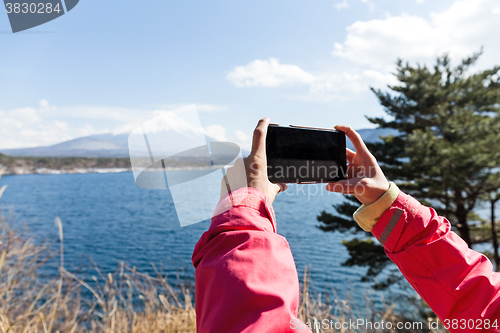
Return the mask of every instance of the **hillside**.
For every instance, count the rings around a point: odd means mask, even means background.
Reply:
[[[0,153],[0,170],[3,170],[3,174],[33,174],[31,173],[44,174],[75,173],[81,173],[96,172],[100,173],[109,172],[122,172],[131,171],[130,158],[106,158],[102,157],[96,158],[72,157],[23,157],[7,156]],[[165,166],[168,168],[186,168],[199,167],[205,165],[200,162],[196,161],[168,160]]]
[[[75,139],[48,146],[30,148],[4,149],[0,150],[0,153],[10,156],[50,157],[93,157],[95,158],[102,157],[111,158],[109,157],[124,158],[129,156],[128,148],[127,144],[128,134],[120,134],[116,135],[110,134],[99,134]]]
[[[128,142],[128,134],[120,134],[114,135],[109,133],[84,137],[71,140],[48,146],[29,148],[7,149],[0,149],[0,153],[9,156],[38,157],[74,157],[103,158],[124,158],[129,157]],[[174,133],[174,135],[166,140],[173,151],[179,151],[179,145],[184,151],[197,146],[190,143],[190,136],[185,134]],[[378,136],[384,136],[397,133],[394,129],[360,129],[358,131],[365,141],[372,142],[379,140]],[[208,137],[205,138],[210,142],[216,141]],[[347,147],[352,148],[352,146],[348,140]],[[248,152],[242,151],[243,155],[247,155]]]
[[[131,169],[127,146],[128,134],[100,134],[76,139],[44,147],[13,149],[3,149],[0,153],[0,170],[4,169],[4,174],[24,174],[39,173],[46,174],[69,173],[102,172],[123,172]],[[206,165],[200,160],[200,156],[194,154],[195,150],[186,150],[189,156],[184,154],[177,160],[169,160],[166,164],[166,168],[183,168],[202,167]],[[362,129],[358,131],[365,141],[372,142],[380,140],[378,137],[398,133],[392,129]],[[189,139],[184,142],[180,142],[176,145],[184,145],[189,148]],[[352,145],[348,140],[347,147],[353,149]],[[248,155],[247,151],[242,151],[244,156]],[[175,145],[176,140],[169,141]]]

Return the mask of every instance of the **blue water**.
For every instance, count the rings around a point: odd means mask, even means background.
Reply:
[[[38,239],[58,240],[58,230],[53,219],[58,216],[62,220],[64,232],[65,261],[70,270],[88,262],[91,257],[104,272],[113,272],[121,261],[143,272],[155,274],[151,264],[159,266],[173,279],[179,271],[185,271],[188,280],[194,281],[194,269],[191,263],[192,250],[199,237],[208,228],[209,220],[182,228],[178,227],[172,199],[168,190],[145,190],[135,185],[132,173],[113,174],[84,174],[4,176],[0,181],[0,185],[7,184],[7,189],[0,201],[3,211],[12,211],[20,222],[27,220]],[[340,264],[348,258],[347,252],[340,241],[347,236],[336,233],[326,233],[318,229],[316,217],[322,210],[333,211],[331,204],[343,200],[340,195],[327,192],[319,185],[292,185],[286,192],[278,195],[274,204],[278,224],[277,231],[288,239],[295,260],[301,282],[305,265],[311,266],[312,292],[335,290],[340,298],[350,297],[355,298],[365,296],[369,286],[359,281],[366,269],[360,268],[344,267]]]

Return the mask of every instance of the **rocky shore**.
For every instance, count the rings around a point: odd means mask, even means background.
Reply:
[[[96,157],[92,158],[74,157],[19,157],[0,154],[0,171],[5,175],[47,174],[67,174],[90,173],[109,173],[132,172],[130,158],[108,158]],[[196,160],[170,161],[165,162],[165,169],[172,170],[199,169],[207,165]]]
[[[9,156],[0,154],[0,170],[2,170],[4,175],[44,174],[90,173],[95,173],[124,172],[131,171],[130,160],[127,158],[91,158],[69,157],[59,158],[61,157],[25,157]]]
[[[0,170],[3,175],[16,175],[39,174],[70,174],[93,173],[111,173],[132,172],[131,168],[84,168],[64,169],[60,170],[56,169],[42,168],[29,168],[21,167],[7,168],[0,164]]]

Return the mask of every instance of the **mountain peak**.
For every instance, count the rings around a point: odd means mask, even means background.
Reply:
[[[107,133],[103,133],[74,139],[49,146],[30,148],[8,149],[2,149],[0,152],[8,156],[22,156],[45,157],[129,157],[128,142],[128,133],[119,134]],[[368,142],[375,142],[380,140],[378,136],[395,135],[398,133],[396,130],[388,128],[379,129],[379,127],[374,129],[362,129],[358,130],[363,139]],[[169,143],[176,145],[182,144],[178,139]],[[347,147],[353,149],[352,145],[348,140]],[[189,141],[188,135],[185,141]],[[209,142],[214,140],[209,138]],[[180,134],[176,133],[177,138]]]

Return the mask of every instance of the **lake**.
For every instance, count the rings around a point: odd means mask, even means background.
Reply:
[[[155,274],[151,264],[161,265],[173,280],[178,272],[185,274],[188,280],[194,281],[194,269],[191,263],[192,249],[209,224],[208,220],[182,228],[178,227],[172,199],[168,190],[146,190],[136,186],[132,173],[90,174],[28,175],[4,176],[0,181],[0,185],[7,184],[7,188],[0,202],[4,212],[10,211],[14,213],[21,224],[26,219],[38,239],[58,240],[58,231],[53,219],[58,216],[62,220],[64,232],[65,261],[70,270],[89,262],[90,257],[106,272],[115,271],[118,263],[123,261],[143,272]],[[334,289],[340,298],[351,297],[359,300],[370,289],[369,284],[358,281],[365,272],[365,268],[340,266],[349,257],[340,240],[351,236],[335,233],[326,233],[318,229],[316,217],[323,209],[333,213],[332,204],[343,200],[342,195],[326,192],[323,185],[291,185],[286,192],[278,195],[274,203],[279,233],[288,239],[301,280],[306,265],[311,267],[312,287],[313,293]]]

